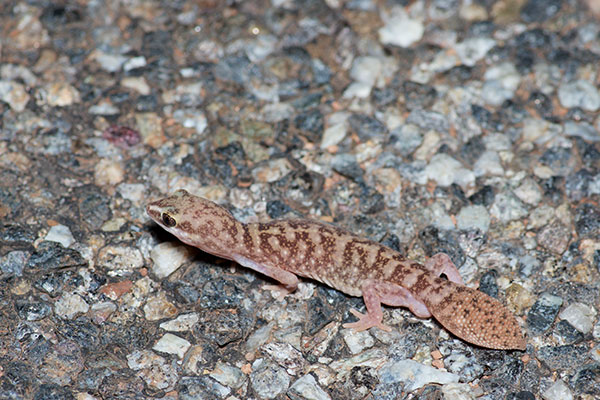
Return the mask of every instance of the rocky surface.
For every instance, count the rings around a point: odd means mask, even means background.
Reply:
[[[600,89],[600,22],[587,6],[597,9],[595,1],[533,0],[381,0],[164,1],[156,0],[51,2],[7,0],[0,5],[0,399],[471,399],[592,399],[600,397]],[[485,351],[458,340],[431,320],[420,320],[404,309],[385,308],[384,319],[394,330],[347,331],[340,325],[353,319],[348,310],[364,303],[316,283],[304,282],[296,293],[284,297],[264,286],[273,282],[243,268],[187,247],[159,229],[144,213],[144,203],[180,188],[224,204],[241,220],[305,216],[331,222],[421,260],[443,250],[453,258],[468,285],[499,299],[517,314],[529,338],[526,352]]]

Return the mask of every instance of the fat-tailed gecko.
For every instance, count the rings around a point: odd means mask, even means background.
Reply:
[[[419,318],[428,318],[432,316],[457,337],[479,346],[495,349],[526,349],[526,342],[515,316],[498,301],[483,293],[465,286],[455,266],[447,255],[440,253],[429,259],[424,265],[407,259],[401,254],[379,243],[358,237],[337,227],[308,219],[295,219],[275,220],[263,223],[243,223],[235,219],[229,211],[213,202],[190,194],[184,190],[178,190],[168,197],[149,203],[146,208],[148,215],[163,228],[184,242],[216,256],[233,261],[273,278],[292,292],[299,283],[298,276],[314,279],[351,296],[362,296],[367,310],[366,314],[350,310],[359,320],[343,326],[361,331],[373,327],[390,330],[383,322],[382,304],[407,307]],[[443,273],[448,279],[440,278]]]

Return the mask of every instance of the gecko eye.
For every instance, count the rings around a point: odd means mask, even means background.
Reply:
[[[169,227],[173,227],[177,224],[175,219],[166,213],[163,213],[161,219],[165,226]]]

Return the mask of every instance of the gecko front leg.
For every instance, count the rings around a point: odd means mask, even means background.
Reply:
[[[299,280],[295,274],[280,268],[264,263],[260,263],[239,255],[231,256],[232,260],[243,266],[254,270],[268,276],[282,284],[284,289],[290,293],[294,291],[298,286]]]
[[[424,303],[414,297],[409,290],[396,284],[378,280],[365,280],[361,287],[363,298],[367,309],[367,313],[363,314],[353,309],[349,311],[360,320],[352,323],[345,323],[342,327],[351,328],[360,331],[376,326],[386,331],[390,331],[392,329],[382,323],[383,315],[381,304],[399,307],[408,307],[418,318],[430,318],[431,314]]]

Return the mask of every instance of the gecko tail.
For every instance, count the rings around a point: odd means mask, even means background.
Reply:
[[[524,336],[515,316],[502,304],[497,300],[479,291],[447,281],[442,286],[451,285],[452,289],[442,298],[435,302],[423,299],[430,312],[441,325],[458,337],[473,344],[491,349],[510,350],[515,349],[526,350],[526,341]]]

